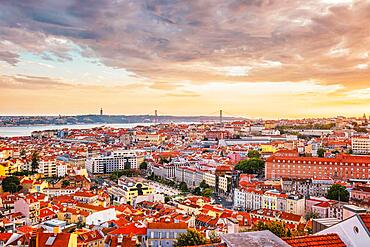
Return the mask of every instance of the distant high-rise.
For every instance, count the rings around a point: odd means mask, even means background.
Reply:
[[[101,117],[103,114],[103,109],[101,107],[100,112]]]

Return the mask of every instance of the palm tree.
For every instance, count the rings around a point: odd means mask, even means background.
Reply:
[[[34,151],[32,154],[32,158],[31,167],[32,172],[36,173],[39,167],[39,156],[38,152]]]

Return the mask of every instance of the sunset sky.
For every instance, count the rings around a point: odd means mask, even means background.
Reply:
[[[157,108],[160,114],[183,115],[210,115],[222,108],[228,115],[249,117],[278,118],[314,117],[343,115],[350,116],[361,116],[370,112],[370,0],[304,0],[300,1],[286,0],[151,0],[91,0],[87,1],[67,0],[42,1],[37,0],[0,0],[0,115],[10,115],[97,114],[102,106],[106,114],[149,114]]]

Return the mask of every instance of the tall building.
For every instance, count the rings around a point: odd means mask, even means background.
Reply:
[[[352,140],[352,147],[353,153],[358,154],[370,154],[370,137],[353,137]]]
[[[329,177],[337,179],[349,179],[351,178],[366,179],[370,178],[370,156],[362,156],[346,155],[342,154],[334,158],[303,157],[298,157],[278,156],[274,155],[269,157],[266,161],[265,170],[265,177],[268,179],[287,177],[294,178],[325,178]]]
[[[102,174],[111,173],[118,170],[131,169],[138,169],[139,164],[144,161],[144,156],[138,152],[134,150],[118,150],[113,152],[108,155],[103,155],[95,157],[91,157],[86,160],[86,168],[89,173],[96,174]]]
[[[104,115],[103,114],[103,109],[101,107],[100,112],[100,116]]]

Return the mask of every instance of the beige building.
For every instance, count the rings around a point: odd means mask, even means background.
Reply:
[[[287,205],[286,206],[286,212],[298,215],[304,215],[305,211],[305,198],[297,196],[298,195],[289,195],[286,201]]]
[[[164,139],[162,135],[161,134],[153,133],[136,133],[135,138],[134,136],[135,141],[142,142],[148,142],[156,144],[160,144]]]
[[[352,147],[353,153],[358,154],[370,154],[370,137],[353,137],[352,140]]]

